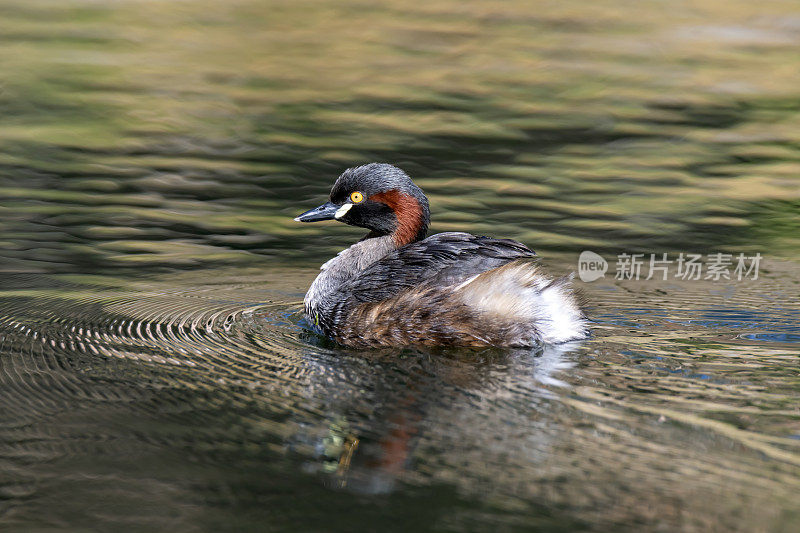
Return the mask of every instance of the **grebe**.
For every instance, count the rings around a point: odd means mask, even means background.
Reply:
[[[328,202],[297,217],[295,221],[308,222],[335,220],[370,230],[366,236],[325,263],[304,298],[306,317],[324,334],[342,345],[359,347],[415,345],[436,346],[531,346],[543,343],[561,343],[582,338],[588,335],[587,321],[570,286],[571,276],[548,278],[536,263],[536,253],[515,240],[481,237],[459,232],[441,233],[425,238],[430,220],[428,199],[401,169],[388,164],[373,163],[345,170],[333,185]]]

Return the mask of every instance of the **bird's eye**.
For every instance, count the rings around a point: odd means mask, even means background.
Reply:
[[[362,193],[356,191],[350,194],[350,200],[354,203],[359,203],[363,201],[363,197]]]

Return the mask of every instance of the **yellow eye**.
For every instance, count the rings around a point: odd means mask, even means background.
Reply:
[[[357,191],[350,194],[350,200],[354,203],[360,203],[363,199],[363,194]]]

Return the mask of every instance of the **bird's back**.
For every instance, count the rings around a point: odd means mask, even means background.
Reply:
[[[485,346],[489,345],[528,346],[544,342],[563,342],[585,336],[585,319],[569,287],[569,278],[548,279],[537,266],[534,252],[522,244],[513,240],[478,237],[464,233],[441,233],[392,251],[340,283],[328,297],[330,304],[323,309],[326,333],[342,344],[360,346],[425,345]]]

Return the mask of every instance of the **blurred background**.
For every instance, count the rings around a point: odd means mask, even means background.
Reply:
[[[800,429],[798,357],[800,301],[800,7],[795,0],[618,1],[340,1],[2,0],[0,6],[0,376],[2,387],[0,522],[14,528],[351,530],[359,528],[605,530],[675,529],[793,531],[800,526]],[[521,240],[536,250],[555,273],[574,271],[579,252],[590,249],[610,259],[622,252],[762,253],[759,283],[600,282],[584,286],[597,334],[584,345],[540,353],[352,353],[328,345],[304,329],[299,302],[321,263],[364,233],[340,224],[299,225],[291,218],[322,202],[342,169],[371,161],[392,162],[407,171],[430,197],[434,231],[466,231]]]

